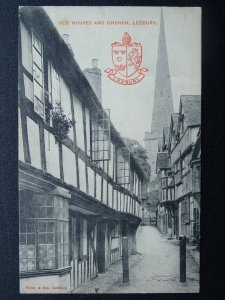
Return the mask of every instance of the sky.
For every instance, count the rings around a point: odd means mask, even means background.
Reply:
[[[94,58],[98,59],[98,66],[102,72],[102,102],[103,108],[110,109],[110,114],[111,120],[118,131],[124,137],[135,139],[144,146],[144,133],[151,130],[151,122],[153,105],[158,43],[161,9],[160,7],[87,7],[50,6],[44,7],[60,34],[69,34],[70,43],[76,60],[82,70],[91,67],[91,60]],[[172,90],[174,108],[174,112],[178,112],[179,108],[180,95],[201,95],[201,8],[185,7],[163,7],[163,12],[167,50]],[[137,84],[128,86],[121,85],[110,80],[104,71],[108,68],[114,68],[111,56],[111,44],[114,42],[121,42],[124,32],[128,32],[133,42],[138,42],[142,44],[142,61],[141,66],[148,69],[143,80]],[[129,24],[123,25],[114,25],[115,21],[122,21]],[[143,25],[143,21],[148,22],[148,25]],[[89,24],[80,24],[83,21]],[[98,25],[95,21],[100,21]]]

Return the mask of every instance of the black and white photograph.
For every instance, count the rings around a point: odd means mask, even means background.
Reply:
[[[201,7],[137,6],[19,6],[18,51],[18,187],[19,282],[21,294],[102,294],[199,293],[200,286],[201,198]]]

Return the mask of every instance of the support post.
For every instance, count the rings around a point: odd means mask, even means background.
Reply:
[[[137,253],[136,238],[136,228],[133,228],[132,233],[132,254],[136,254]]]
[[[129,268],[128,251],[128,237],[122,237],[122,258],[123,274],[123,283],[125,283],[129,282]]]
[[[181,236],[179,237],[180,243],[180,282],[186,282],[186,236]]]

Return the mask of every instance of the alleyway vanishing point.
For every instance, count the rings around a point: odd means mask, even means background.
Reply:
[[[190,253],[190,251],[187,251],[187,282],[182,284],[179,280],[179,241],[172,239],[168,239],[168,237],[160,233],[157,228],[150,226],[139,226],[137,233],[137,254],[131,256],[129,260],[130,274],[130,282],[126,284],[123,284],[122,279],[122,263],[120,261],[110,266],[109,270],[103,274],[99,274],[98,278],[92,280],[74,291],[73,293],[156,293],[199,293],[199,266]]]

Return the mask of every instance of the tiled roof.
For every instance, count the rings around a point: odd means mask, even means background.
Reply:
[[[169,161],[169,157],[167,152],[158,152],[157,155],[157,168],[162,169],[169,168],[170,166]]]
[[[187,126],[201,125],[201,96],[199,95],[185,95],[181,96],[181,104],[182,106],[185,119]]]

